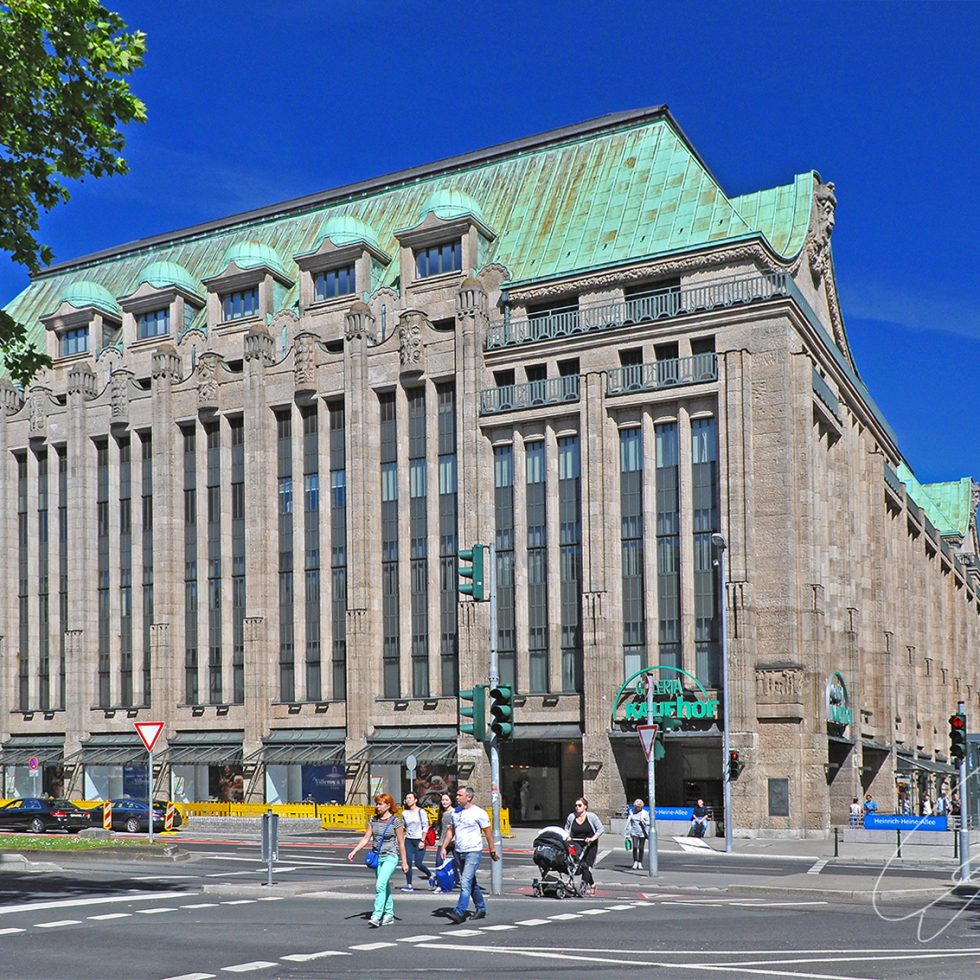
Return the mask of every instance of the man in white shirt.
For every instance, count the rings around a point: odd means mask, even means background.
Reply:
[[[456,792],[457,810],[453,815],[439,851],[440,863],[449,844],[455,840],[455,852],[461,865],[461,895],[456,907],[448,916],[454,923],[459,924],[465,921],[471,895],[476,909],[472,919],[483,919],[488,914],[483,894],[476,880],[476,874],[482,857],[483,837],[486,837],[492,861],[500,859],[495,849],[489,815],[482,807],[474,805],[474,791],[469,787],[460,787]]]

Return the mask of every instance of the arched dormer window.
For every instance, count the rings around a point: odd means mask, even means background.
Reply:
[[[241,241],[228,246],[217,272],[203,280],[207,290],[208,323],[225,331],[246,331],[257,319],[261,321],[283,306],[287,292],[293,285],[280,257],[272,247],[256,241]]]
[[[118,339],[122,321],[122,313],[118,303],[109,291],[94,281],[78,280],[67,285],[63,291],[57,308],[40,319],[45,328],[46,352],[55,360],[98,354],[103,349],[114,344]]]
[[[204,306],[205,300],[202,287],[182,265],[169,261],[158,261],[148,264],[137,276],[131,292],[119,300],[123,313],[123,342],[127,349],[170,336],[175,336],[192,324]]]

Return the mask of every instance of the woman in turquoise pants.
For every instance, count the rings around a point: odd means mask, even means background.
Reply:
[[[376,869],[376,892],[373,912],[369,922],[373,928],[394,923],[394,903],[391,891],[390,880],[400,861],[403,872],[407,873],[409,868],[405,847],[404,824],[396,813],[394,799],[388,794],[379,794],[375,799],[376,814],[370,821],[363,837],[348,854],[348,861],[352,861],[358,852],[369,845],[378,855],[378,865]]]

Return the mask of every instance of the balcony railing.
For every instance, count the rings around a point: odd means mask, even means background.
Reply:
[[[579,401],[580,379],[579,375],[572,375],[526,383],[519,385],[505,385],[483,390],[481,394],[481,416],[567,403],[575,403]]]
[[[705,353],[688,357],[672,358],[649,363],[621,367],[608,371],[607,396],[649,391],[679,386],[716,381],[718,377],[717,357],[716,353]]]
[[[778,272],[742,276],[681,287],[672,287],[614,303],[586,305],[569,310],[535,315],[519,320],[507,319],[490,325],[485,348],[489,350],[542,340],[559,338],[620,327],[693,312],[731,306],[790,294],[791,282],[788,273]]]

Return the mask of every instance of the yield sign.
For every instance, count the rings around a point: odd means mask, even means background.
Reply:
[[[636,730],[640,738],[642,748],[648,762],[649,762],[658,730],[659,725],[639,725]]]
[[[164,722],[134,722],[134,726],[140,738],[148,752],[152,752],[154,746],[164,726]]]

